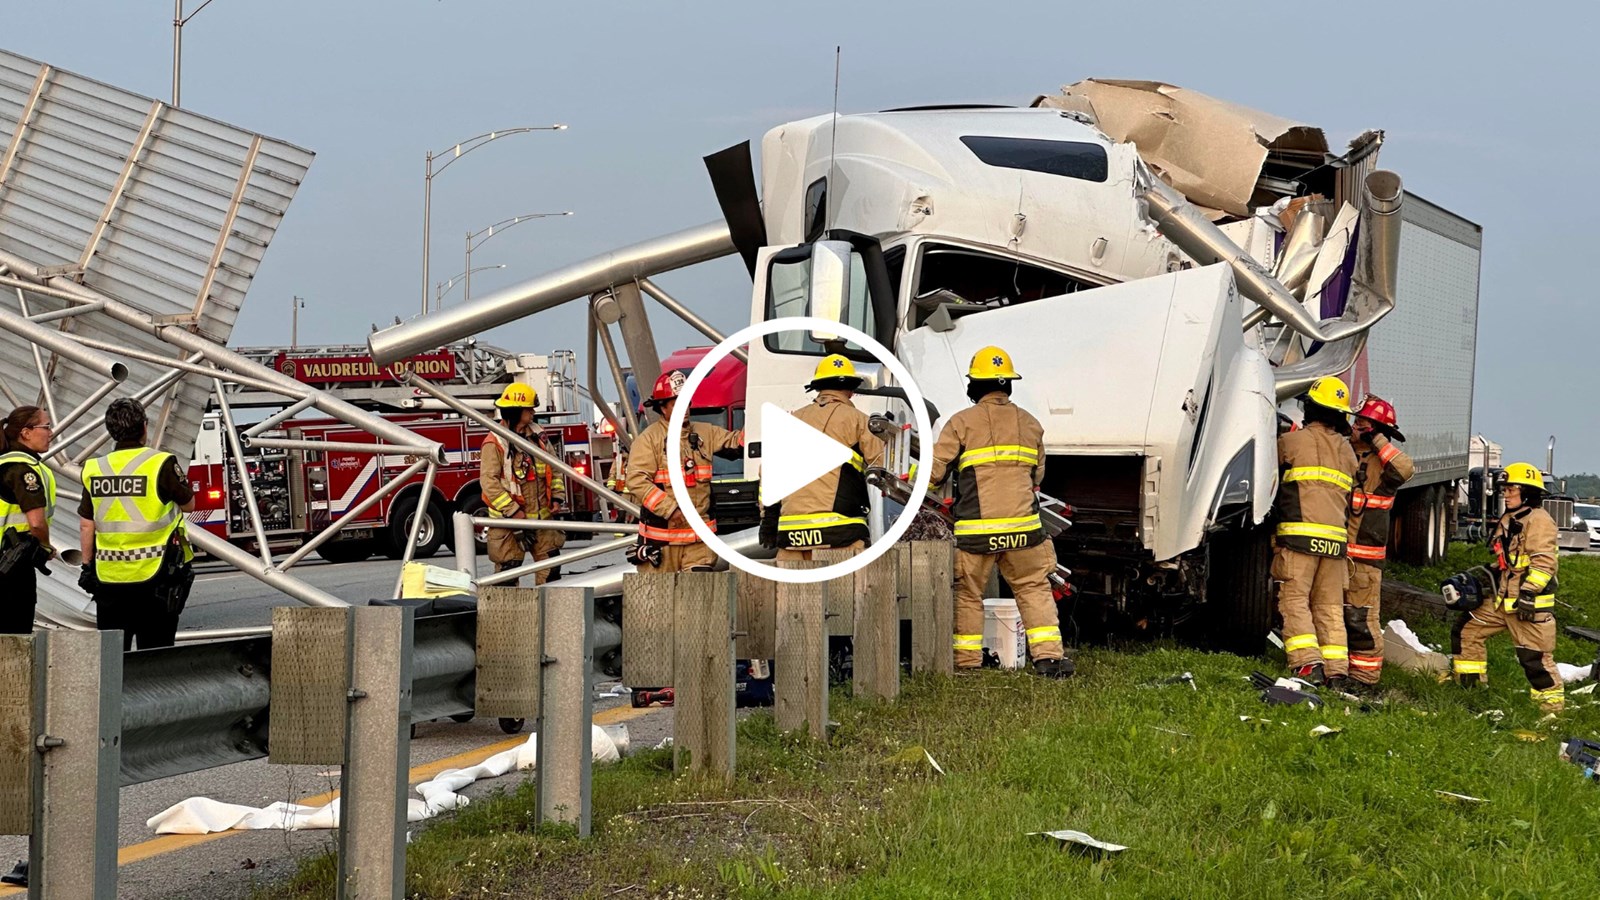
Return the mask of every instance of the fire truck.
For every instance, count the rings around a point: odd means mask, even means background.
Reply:
[[[413,556],[426,559],[451,542],[450,516],[457,511],[486,516],[479,480],[479,453],[488,429],[453,413],[434,412],[392,381],[364,390],[360,378],[377,383],[390,375],[350,348],[251,348],[247,353],[273,358],[279,370],[308,383],[354,385],[337,389],[343,398],[372,408],[394,422],[446,448],[446,462],[438,468],[431,494],[423,498],[420,472],[366,510],[317,551],[330,562],[359,561],[377,553],[400,559],[415,516],[424,515]],[[245,477],[254,493],[268,544],[275,549],[289,549],[323,531],[417,461],[407,455],[245,447],[242,462],[236,461],[221,413],[209,413],[203,421],[188,474],[197,499],[190,523],[252,550],[259,542],[246,504]],[[558,435],[564,460],[579,472],[604,480],[615,454],[610,432],[592,427],[578,410],[570,386],[570,354],[560,350],[551,356],[496,354],[497,365],[486,364],[481,349],[465,344],[423,356],[437,380],[476,406],[487,406],[500,387],[482,378],[531,382],[541,397],[540,423],[549,439]],[[294,419],[268,434],[297,440],[373,444],[375,436],[332,419]],[[603,507],[592,491],[575,484],[568,484],[569,514],[576,519],[595,519]],[[263,407],[282,403],[239,393],[229,406]],[[454,365],[463,354],[477,354],[472,375]],[[484,551],[485,533],[477,533],[478,551]]]

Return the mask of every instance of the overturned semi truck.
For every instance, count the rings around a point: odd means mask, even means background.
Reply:
[[[1023,374],[1013,397],[1042,420],[1048,457],[1044,491],[1072,505],[1075,525],[1055,539],[1059,560],[1073,571],[1073,619],[1082,627],[1157,629],[1199,621],[1225,646],[1252,652],[1263,648],[1272,613],[1269,512],[1277,486],[1276,438],[1301,392],[1318,376],[1355,373],[1358,388],[1386,389],[1368,362],[1388,315],[1405,304],[1405,249],[1425,245],[1428,266],[1447,266],[1449,283],[1471,288],[1425,306],[1439,322],[1407,322],[1411,328],[1440,328],[1468,354],[1466,371],[1445,387],[1449,418],[1470,416],[1471,354],[1476,317],[1477,251],[1444,254],[1430,244],[1441,228],[1405,224],[1408,204],[1398,176],[1375,166],[1384,135],[1369,131],[1335,154],[1319,130],[1158,83],[1088,81],[1023,107],[932,107],[814,118],[777,126],[762,139],[760,189],[746,144],[706,158],[725,221],[650,241],[548,274],[465,306],[372,335],[374,356],[390,359],[579,297],[594,296],[653,274],[737,251],[753,278],[751,321],[807,314],[853,325],[894,350],[941,415],[965,405],[963,371],[976,348],[1005,345]],[[747,440],[760,442],[762,404],[796,408],[818,358],[839,345],[819,335],[786,331],[749,346]],[[1462,475],[1470,423],[1435,422],[1400,396],[1403,419],[1429,420],[1444,446],[1459,435]],[[893,388],[893,377],[859,347],[843,346],[875,386]],[[872,411],[910,421],[902,399],[859,398]],[[760,459],[750,458],[745,476],[758,478]],[[1435,471],[1453,478],[1449,459]]]

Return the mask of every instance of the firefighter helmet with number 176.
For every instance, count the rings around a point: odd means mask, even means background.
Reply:
[[[502,409],[513,408],[538,408],[538,397],[536,391],[529,385],[518,382],[507,386],[495,402],[495,406]]]

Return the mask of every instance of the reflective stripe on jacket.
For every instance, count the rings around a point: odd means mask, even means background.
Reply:
[[[1358,462],[1356,488],[1352,496],[1347,531],[1349,541],[1348,554],[1351,559],[1381,569],[1385,566],[1391,519],[1396,491],[1414,475],[1414,465],[1410,457],[1384,436],[1374,433],[1370,441],[1351,440]]]
[[[480,454],[480,488],[491,517],[513,517],[520,506],[527,518],[547,519],[551,517],[553,506],[566,500],[565,480],[549,464],[513,447],[508,450],[506,442],[492,432],[484,438]],[[537,434],[528,438],[555,455],[542,436]]]
[[[1559,560],[1558,528],[1553,518],[1543,508],[1522,508],[1502,515],[1490,543],[1496,553],[1500,585],[1499,596],[1506,611],[1511,610],[1524,587],[1536,592],[1535,608],[1553,608]]]
[[[16,463],[23,464],[34,470],[45,487],[46,503],[44,510],[47,524],[52,520],[56,503],[56,484],[53,473],[38,457],[24,451],[12,451],[0,455],[0,466]],[[26,514],[18,503],[10,502],[0,498],[0,531],[9,530],[26,531],[30,530]]]
[[[95,538],[95,574],[100,581],[112,584],[133,584],[147,581],[158,575],[171,535],[184,529],[185,519],[177,505],[160,499],[158,484],[161,471],[172,455],[152,448],[136,447],[122,450],[87,461],[83,468],[83,487],[93,506]]]
[[[1300,552],[1337,558],[1346,556],[1348,517],[1357,461],[1348,439],[1323,423],[1314,422],[1306,427],[1281,435],[1278,440],[1279,461],[1282,473],[1275,508],[1277,519],[1276,540],[1278,545]]]
[[[954,531],[957,547],[972,553],[990,553],[1034,547],[1045,540],[1035,488],[1043,481],[1045,458],[1042,427],[1038,420],[999,391],[983,396],[979,402],[950,416],[935,444],[931,484],[938,485],[954,474]]]
[[[778,517],[779,547],[793,549],[811,549],[821,547],[842,547],[868,539],[868,498],[864,467],[881,460],[884,446],[882,441],[869,430],[869,416],[854,407],[845,391],[822,390],[813,402],[793,413],[796,418],[853,451],[852,459],[838,469],[815,480],[782,500]]]
[[[626,481],[629,494],[641,500],[640,532],[647,540],[673,544],[699,543],[699,539],[687,525],[669,524],[668,520],[678,509],[667,467],[666,439],[668,430],[665,418],[657,417],[635,440],[628,455]],[[680,435],[680,447],[685,487],[697,511],[713,532],[717,525],[711,517],[711,485],[714,455],[742,456],[744,440],[743,431],[730,431],[707,423],[686,421]]]

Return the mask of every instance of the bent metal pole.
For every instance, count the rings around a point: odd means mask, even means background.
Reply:
[[[413,354],[430,351],[442,345],[556,306],[653,275],[733,254],[735,250],[726,222],[721,220],[645,241],[575,263],[453,308],[443,310],[370,334],[367,344],[376,363],[386,365]]]
[[[510,430],[481,411],[444,392],[427,380],[408,371],[396,374],[401,382],[423,391],[454,411],[486,427],[503,439],[509,441],[523,451],[550,465],[575,482],[589,489],[606,502],[635,516],[641,515],[637,504],[625,499],[608,489],[601,483],[576,470],[558,457]]]

